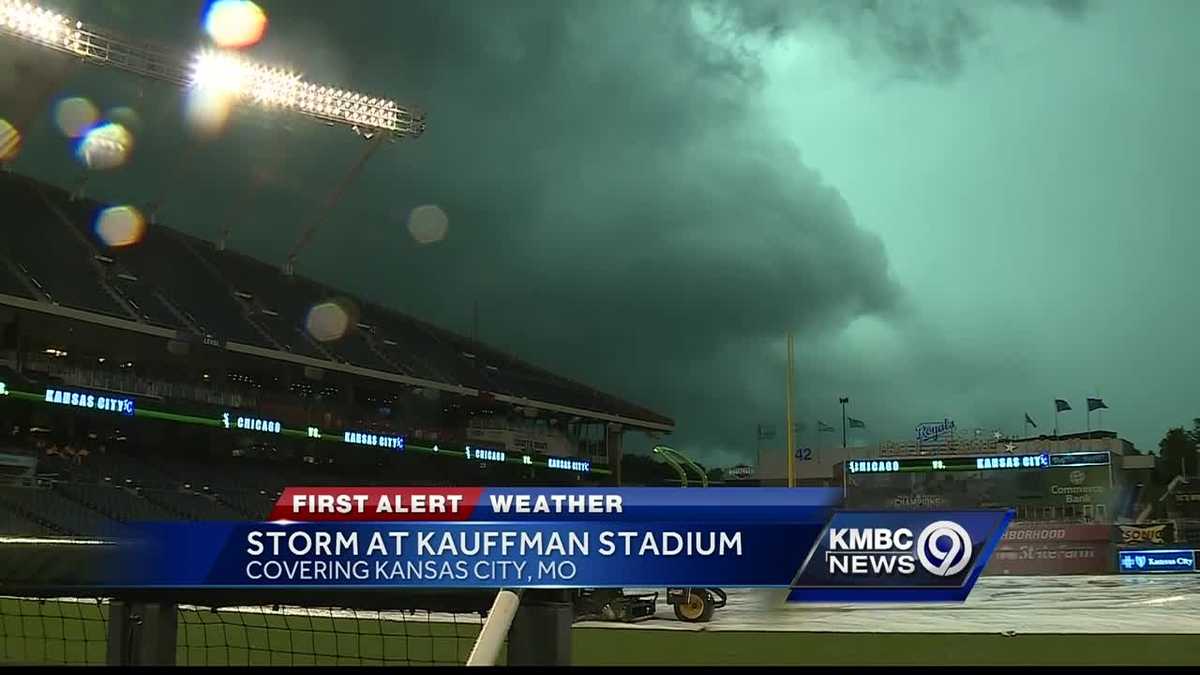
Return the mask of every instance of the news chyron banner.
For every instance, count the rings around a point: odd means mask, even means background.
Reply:
[[[836,510],[841,490],[768,488],[723,489],[639,488],[622,489],[380,488],[289,488],[283,492],[268,522],[197,522],[140,524],[124,546],[111,584],[123,587],[519,588],[682,587],[788,587],[793,602],[964,601],[1013,514],[1003,509],[954,512],[864,512]]]

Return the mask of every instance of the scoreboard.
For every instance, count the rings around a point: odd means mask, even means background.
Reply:
[[[910,473],[952,472],[959,471],[1024,470],[1032,470],[1065,467],[1096,466],[1110,464],[1109,452],[1050,453],[1045,451],[1037,454],[1013,454],[978,456],[954,456],[884,459],[856,459],[845,462],[848,474]]]

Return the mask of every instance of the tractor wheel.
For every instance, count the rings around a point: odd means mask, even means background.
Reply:
[[[704,589],[692,589],[689,594],[686,602],[673,605],[676,618],[683,622],[694,623],[705,623],[710,621],[715,610],[714,598],[710,592]]]

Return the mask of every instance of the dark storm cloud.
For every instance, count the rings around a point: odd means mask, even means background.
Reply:
[[[394,252],[400,267],[368,269],[359,287],[462,330],[474,302],[479,302],[482,335],[521,354],[677,416],[685,440],[742,445],[763,401],[778,398],[746,375],[748,362],[775,359],[762,347],[791,328],[815,334],[836,330],[855,316],[889,311],[899,295],[879,240],[859,227],[843,198],[760,120],[751,103],[757,91],[757,64],[749,55],[722,46],[705,35],[684,3],[600,3],[555,1],[476,4],[466,13],[440,2],[396,6],[391,37],[373,64],[360,58],[370,78],[394,65],[394,89],[423,104],[429,115],[429,133],[417,143],[395,148],[396,159],[380,159],[356,190],[366,216],[393,198],[400,212],[424,200],[440,204],[452,217],[448,241],[420,249],[392,230],[378,245]],[[327,277],[379,227],[379,216],[372,223],[339,217],[337,227],[355,236],[326,237],[315,257]],[[354,32],[372,33],[366,18],[329,32],[310,25],[302,31],[334,44],[351,44]]]
[[[326,222],[300,264],[304,272],[459,330],[469,329],[472,304],[479,304],[481,336],[516,353],[672,415],[679,421],[679,442],[701,451],[749,447],[754,424],[777,416],[782,390],[779,356],[788,329],[816,344],[863,315],[895,317],[906,313],[880,240],[859,226],[842,196],[764,121],[754,105],[762,75],[753,51],[711,24],[715,16],[738,34],[779,36],[815,16],[854,44],[873,39],[899,63],[935,73],[952,73],[962,65],[962,47],[980,28],[970,4],[899,10],[893,3],[792,2],[707,5],[708,15],[683,2],[605,2],[553,0],[476,2],[335,3],[292,0],[263,3],[273,18],[271,38],[257,55],[272,62],[302,64],[307,76],[416,101],[428,113],[429,131],[422,139],[385,148]],[[279,261],[331,181],[354,162],[359,148],[348,134],[292,121],[283,132],[267,133],[243,120],[225,138],[182,161],[178,130],[152,126],[139,142],[139,158],[117,190],[144,202],[176,181],[163,220],[212,238],[224,223],[235,223],[234,245]],[[106,2],[97,19],[115,21],[127,33],[158,24],[196,27],[199,3],[139,3]],[[404,216],[414,205],[437,203],[450,214],[450,238],[434,246],[419,247],[405,236]],[[817,364],[800,389],[824,394],[857,379]],[[154,114],[178,114],[178,104],[165,102]]]
[[[707,5],[727,30],[778,39],[800,29],[824,28],[832,30],[844,40],[853,55],[863,60],[881,56],[886,68],[901,77],[924,79],[947,79],[958,75],[964,67],[969,47],[987,32],[987,14],[998,6],[1013,5],[1034,10],[1045,10],[1063,17],[1079,18],[1087,11],[1089,0],[933,0],[924,2],[908,0],[814,0],[807,2],[792,0],[761,0],[753,2],[739,2],[732,0],[706,0]]]

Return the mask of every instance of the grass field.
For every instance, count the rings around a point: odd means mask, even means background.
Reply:
[[[931,665],[1200,665],[1195,635],[1034,634],[1009,636],[993,634],[759,632],[747,631],[703,631],[576,627],[572,638],[575,665],[635,664],[804,665]],[[398,620],[365,614],[332,613],[295,615],[256,611],[184,609],[180,614],[176,663],[196,665],[456,664],[465,662],[480,624],[477,617],[454,621],[417,615]],[[104,664],[106,654],[107,606],[92,603],[0,598],[0,662],[11,664]]]

